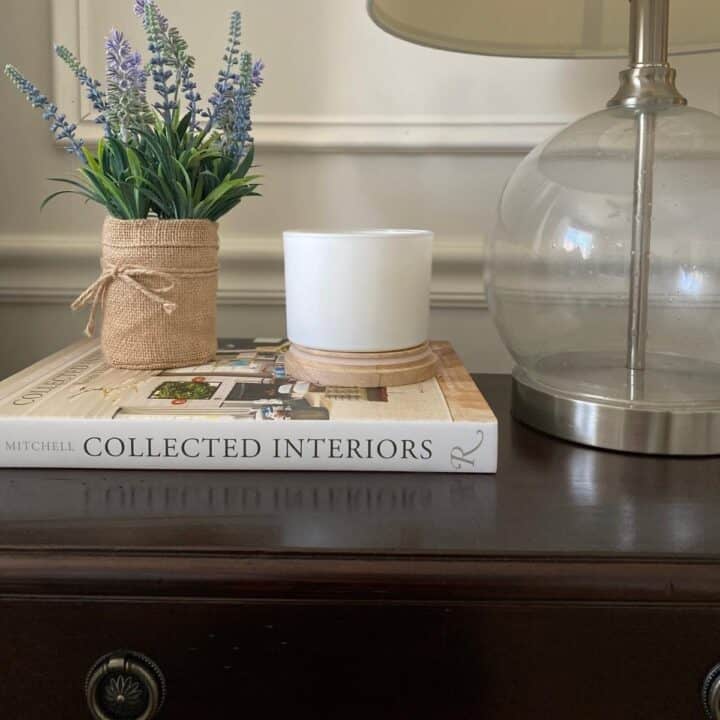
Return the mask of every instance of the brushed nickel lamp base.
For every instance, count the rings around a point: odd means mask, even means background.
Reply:
[[[720,454],[720,387],[714,380],[720,370],[717,366],[668,356],[640,374],[625,373],[615,358],[589,353],[582,357],[572,357],[572,370],[568,370],[568,357],[559,355],[544,359],[543,381],[534,379],[517,366],[513,372],[512,409],[515,418],[536,429],[570,441],[601,448],[626,452],[671,455],[705,455]],[[617,391],[623,389],[624,397]]]

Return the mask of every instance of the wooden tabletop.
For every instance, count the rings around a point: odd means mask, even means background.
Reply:
[[[510,380],[506,375],[480,375],[476,380],[499,418],[499,467],[497,475],[342,473],[302,472],[173,472],[70,470],[0,470],[0,548],[57,546],[91,548],[180,548],[291,553],[298,552],[480,556],[537,555],[720,559],[720,459],[674,459],[628,455],[585,448],[545,436],[514,421],[509,412]]]

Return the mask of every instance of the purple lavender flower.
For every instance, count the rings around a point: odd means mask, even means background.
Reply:
[[[249,145],[253,143],[251,118],[252,100],[257,88],[253,83],[253,71],[254,67],[250,53],[244,51],[239,58],[239,70],[236,81],[227,94],[227,98],[217,119],[218,128],[224,132],[222,144],[226,152],[237,162],[243,158]]]
[[[105,96],[104,92],[100,89],[101,84],[89,76],[87,70],[67,47],[56,44],[54,47],[57,56],[65,62],[80,82],[81,86],[85,87],[87,96],[93,107],[98,112],[95,122],[104,125],[105,129],[106,135],[109,133],[110,129],[107,119],[104,114],[107,109]]]
[[[141,91],[145,90],[147,75],[142,66],[142,59],[140,53],[133,51],[129,43],[124,37],[123,33],[113,28],[105,42],[108,80],[115,83],[123,90],[134,88]]]
[[[257,89],[263,84],[264,80],[262,73],[265,67],[264,62],[259,58],[252,66],[251,80],[253,87]]]
[[[193,75],[189,66],[186,63],[181,69],[181,79],[183,94],[188,103],[188,110],[190,114],[189,128],[195,130],[199,130],[198,117],[200,112],[199,107],[199,103],[201,96],[197,90],[197,84],[194,80]]]
[[[208,120],[204,133],[214,128],[220,131],[219,142],[224,152],[238,162],[244,157],[253,141],[251,115],[253,97],[263,82],[263,71],[265,66],[262,60],[258,60],[253,63],[250,53],[241,51],[240,47],[242,23],[240,12],[232,12],[227,43],[223,57],[224,65],[219,72],[212,95],[208,98],[209,110],[206,114]]]
[[[246,151],[246,147],[253,142],[253,138],[251,134],[252,127],[251,114],[251,108],[252,104],[250,92],[244,92],[239,88],[234,97],[233,102],[231,121],[226,130],[227,136],[227,147],[230,154],[234,160],[239,161],[244,155]]]
[[[172,70],[168,69],[170,63],[167,54],[167,38],[163,31],[157,6],[149,0],[144,1],[144,24],[148,40],[148,47],[152,55],[150,63],[152,70],[153,86],[160,97],[160,102],[154,103],[154,107],[161,112],[165,123],[170,125],[172,121],[172,113],[178,107],[176,98],[178,88],[177,83],[173,84],[168,82],[173,75]]]
[[[145,9],[147,4],[155,4],[153,0],[135,0],[135,2],[133,10],[135,15],[141,18],[145,18]],[[163,33],[167,32],[169,24],[168,19],[159,12],[156,4],[156,12],[158,24],[160,29]]]
[[[5,65],[5,74],[25,96],[32,106],[41,109],[43,118],[50,122],[50,129],[56,139],[67,141],[68,145],[67,150],[84,159],[82,148],[83,142],[75,137],[76,125],[67,121],[65,114],[59,113],[57,106],[53,103],[32,83],[28,80],[13,65]]]
[[[222,59],[225,64],[218,73],[213,92],[208,99],[210,109],[206,114],[209,119],[206,128],[206,132],[215,127],[223,127],[227,124],[232,107],[235,84],[239,80],[239,76],[235,71],[239,61],[242,21],[240,11],[235,11],[231,14],[227,45]]]
[[[106,113],[111,126],[118,131],[123,139],[127,139],[127,133],[147,116],[146,90],[147,74],[143,67],[142,59],[139,53],[132,50],[130,44],[120,31],[113,29],[105,41],[106,57],[106,74],[108,89]]]

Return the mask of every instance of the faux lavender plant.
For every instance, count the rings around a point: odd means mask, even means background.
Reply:
[[[195,60],[181,34],[161,12],[155,0],[134,0],[134,12],[142,21],[151,57],[147,65],[121,32],[113,29],[105,40],[106,64],[106,87],[91,77],[75,56],[62,44],[55,47],[56,53],[75,75],[96,112],[96,121],[104,126],[105,137],[99,141],[97,151],[91,153],[76,136],[76,128],[59,109],[12,65],[5,66],[5,74],[50,123],[50,129],[83,163],[79,180],[52,178],[72,187],[49,195],[45,202],[60,194],[77,194],[103,205],[115,218],[134,219],[155,216],[161,218],[204,218],[216,220],[248,196],[257,195],[257,176],[248,175],[253,160],[252,101],[263,80],[264,64],[241,49],[241,13],[232,13],[223,63],[206,109],[201,107],[201,95],[194,77]],[[149,84],[158,96],[153,102],[147,97]]]

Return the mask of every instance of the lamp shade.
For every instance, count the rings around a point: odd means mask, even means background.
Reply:
[[[436,48],[476,54],[544,58],[583,58],[626,57],[628,50],[628,0],[368,0],[368,11],[374,22],[387,32],[414,43]],[[716,0],[670,0],[670,53],[683,54],[720,50],[720,2]]]

